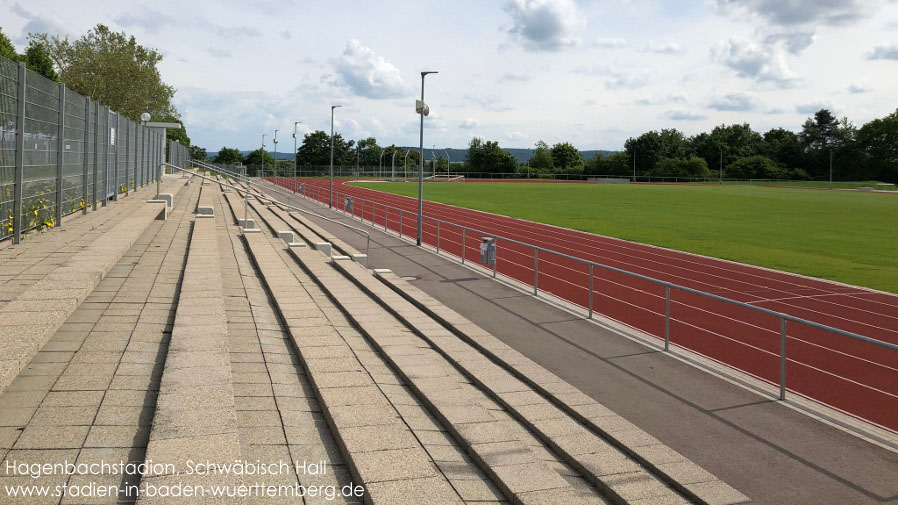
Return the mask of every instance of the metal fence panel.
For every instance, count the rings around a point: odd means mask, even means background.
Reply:
[[[26,71],[23,170],[23,198],[22,202],[23,216],[22,231],[55,225],[57,158],[58,154],[59,88],[58,84],[31,71]]]
[[[83,199],[83,179],[84,171],[86,111],[84,97],[70,90],[66,90],[65,97],[65,113],[63,141],[62,150],[63,154],[62,211],[63,215],[71,214],[81,209],[86,203]]]
[[[4,220],[0,230],[0,239],[4,239],[12,235],[13,231],[14,206],[14,184],[16,157],[16,140],[17,130],[16,121],[18,82],[16,64],[4,58],[0,58],[0,219]]]

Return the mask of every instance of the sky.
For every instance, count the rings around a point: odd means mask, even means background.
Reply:
[[[421,92],[421,70],[440,71],[426,78],[425,99],[432,112],[425,120],[424,146],[465,148],[474,135],[510,147],[530,147],[536,142],[570,142],[580,149],[620,150],[627,138],[652,130],[674,127],[689,135],[711,130],[715,125],[748,122],[757,132],[780,126],[797,132],[805,120],[822,107],[859,125],[895,111],[898,68],[898,0],[471,0],[357,1],[243,0],[190,1],[0,0],[4,13],[0,26],[21,51],[30,32],[44,32],[77,38],[99,22],[134,35],[140,44],[157,49],[165,56],[159,66],[163,80],[177,89],[174,101],[193,143],[214,152],[223,146],[255,149],[265,133],[268,151],[276,128],[281,152],[292,149],[294,122],[299,133],[330,129],[331,105],[342,105],[335,111],[334,130],[350,140],[374,136],[380,145],[418,145],[419,117],[413,108]]]

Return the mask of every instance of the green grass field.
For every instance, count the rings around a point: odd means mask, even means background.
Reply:
[[[425,183],[425,197],[429,200],[650,244],[898,293],[898,196],[891,194],[734,186],[617,185],[502,183]],[[363,187],[409,196],[417,196],[417,183],[379,183],[353,183]]]

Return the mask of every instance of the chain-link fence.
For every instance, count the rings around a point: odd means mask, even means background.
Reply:
[[[145,127],[94,101],[25,68],[24,63],[16,63],[0,56],[0,216],[3,220],[0,240],[11,238],[17,243],[25,231],[61,225],[63,217],[105,203],[110,199],[116,199],[156,179],[157,168],[164,160],[166,143],[161,129]],[[187,147],[172,141],[168,147],[173,162],[187,163]]]

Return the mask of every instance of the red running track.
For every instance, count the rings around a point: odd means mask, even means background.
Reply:
[[[427,217],[446,221],[439,228],[439,249],[478,264],[481,234],[466,232],[462,252],[462,232],[453,223],[631,272],[787,314],[887,342],[898,343],[898,296],[626,241],[478,211],[424,201],[423,242],[437,246],[437,223]],[[787,324],[787,389],[892,430],[898,430],[898,352],[796,323]],[[772,316],[676,289],[671,291],[670,341],[776,385],[780,379],[780,320]],[[654,283],[596,267],[593,273],[593,310],[658,337],[664,337],[665,287]],[[353,215],[408,236],[416,235],[416,199],[345,185],[347,180],[335,181],[335,206],[342,211],[346,195],[355,197]],[[589,304],[589,270],[587,264],[541,251],[537,279],[539,289],[586,308]],[[497,242],[497,272],[533,286],[534,280],[534,250],[499,238]],[[305,178],[306,195],[327,203],[327,181]],[[290,188],[292,180],[282,179],[278,183]],[[401,221],[399,209],[405,210]]]

